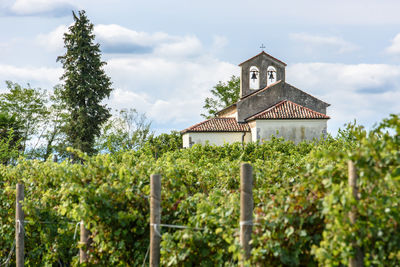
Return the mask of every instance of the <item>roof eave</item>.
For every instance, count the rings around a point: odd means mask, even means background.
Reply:
[[[276,104],[266,109],[246,118],[244,121],[247,122],[255,120],[279,120],[294,119],[292,120],[301,119],[306,120],[325,119],[330,119],[330,117],[325,114],[318,112],[306,107],[300,105],[291,101],[287,100],[282,100]],[[325,116],[322,118],[257,118],[260,116],[264,113],[266,113],[269,111],[270,111],[283,104],[285,102],[289,102],[295,105],[308,110],[320,116]]]
[[[264,51],[263,51],[258,54],[246,60],[239,64],[237,65],[240,66],[249,61],[263,54],[264,54],[269,57],[282,64],[285,66],[287,66],[287,64],[280,60],[272,56]]]
[[[206,131],[189,131],[181,132],[182,134],[189,133],[236,133],[251,132],[251,130],[235,131],[213,131],[210,130]]]
[[[184,134],[188,132],[245,132],[250,130],[250,129],[247,124],[238,128],[231,128],[233,127],[231,126],[230,128],[220,129],[207,129],[201,130],[197,128],[198,127],[208,122],[214,120],[221,121],[229,121],[234,122],[237,124],[238,124],[236,120],[233,118],[219,118],[218,117],[214,118],[208,119],[204,121],[191,126],[185,129],[180,132],[182,134]]]
[[[332,119],[329,117],[327,118],[250,118],[245,121],[248,122],[249,122],[257,120],[325,120]]]

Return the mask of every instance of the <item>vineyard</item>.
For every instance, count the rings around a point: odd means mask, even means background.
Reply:
[[[277,138],[261,144],[213,146],[208,145],[168,151],[154,155],[154,151],[146,147],[137,151],[100,155],[90,157],[78,152],[84,164],[73,164],[66,161],[59,163],[30,160],[22,160],[15,166],[0,166],[0,264],[4,264],[13,249],[15,234],[15,188],[19,181],[25,185],[24,209],[25,213],[25,266],[79,266],[79,238],[75,237],[77,223],[83,220],[91,233],[92,240],[88,266],[147,266],[149,242],[149,212],[150,174],[161,173],[162,193],[162,224],[187,226],[187,229],[161,228],[161,266],[237,266],[241,252],[239,241],[239,168],[241,162],[250,162],[253,167],[254,220],[250,266],[344,266],[355,253],[352,243],[363,249],[365,266],[400,266],[400,211],[399,203],[400,181],[400,117],[392,115],[371,131],[352,125],[337,135],[318,142],[294,144]],[[358,173],[359,202],[354,199],[348,185],[348,170],[347,163],[350,159],[354,162]],[[348,214],[355,207],[359,215],[355,224],[350,223]],[[12,256],[8,263],[13,267],[15,260]]]

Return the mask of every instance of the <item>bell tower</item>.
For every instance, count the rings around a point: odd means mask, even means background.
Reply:
[[[279,81],[285,81],[285,70],[286,64],[263,51],[255,56],[239,64],[241,68],[240,99],[250,94],[266,87],[270,86]]]

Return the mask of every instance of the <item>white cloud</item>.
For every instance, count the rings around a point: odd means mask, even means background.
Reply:
[[[386,52],[390,53],[391,54],[400,54],[400,33],[396,35],[392,41],[392,43],[387,49],[386,47]]]
[[[374,64],[358,64],[354,65],[321,63],[300,63],[288,66],[286,76],[289,83],[331,104],[328,109],[328,113],[331,117],[329,124],[330,131],[334,132],[344,124],[357,119],[358,123],[371,127],[373,122],[377,122],[391,113],[399,113],[400,107],[400,72],[400,65]]]
[[[115,88],[113,92],[112,91],[111,102],[113,107],[117,109],[126,108],[134,108],[141,111],[142,113],[151,108],[151,101],[149,96],[146,93],[142,92],[135,92],[127,89]]]
[[[320,63],[299,63],[288,66],[288,77],[297,80],[301,80],[303,84],[309,86],[322,85],[321,82],[331,82],[327,85],[336,87],[339,85],[348,87],[353,90],[357,90],[361,88],[376,86],[382,86],[388,83],[395,83],[400,82],[398,79],[400,75],[400,66],[396,65],[380,64],[342,64]]]
[[[132,107],[137,108],[140,112],[144,112],[155,122],[161,125],[169,125],[173,127],[180,123],[185,123],[186,127],[201,119],[199,115],[202,111],[203,101],[209,94],[209,90],[220,80],[227,80],[233,74],[237,74],[238,68],[232,64],[224,62],[208,56],[202,56],[195,58],[176,58],[161,56],[157,54],[147,56],[135,56],[127,58],[111,59],[106,67],[107,71],[115,83],[114,85],[117,89],[114,92],[111,101],[111,105],[115,108],[125,108]]]
[[[153,54],[142,56],[133,56],[121,58],[113,58],[109,60],[106,69],[107,74],[112,78],[114,90],[110,98],[107,102],[111,108],[136,108],[139,112],[144,113],[154,122],[155,127],[182,129],[201,120],[200,116],[204,100],[210,94],[209,90],[220,80],[224,81],[229,79],[232,74],[238,74],[238,69],[235,65],[221,61],[210,56],[202,56],[194,58],[172,58]],[[39,87],[50,89],[56,84],[60,83],[59,78],[64,71],[60,68],[49,68],[19,67],[0,64],[0,81],[10,80],[22,84],[30,83],[34,87]]]
[[[94,32],[103,52],[108,55],[106,70],[113,82],[114,90],[108,104],[114,108],[135,108],[140,112],[145,113],[158,127],[169,128],[176,128],[186,127],[200,120],[204,100],[210,93],[210,89],[220,80],[224,81],[229,79],[231,75],[238,74],[239,69],[235,65],[216,59],[212,54],[216,47],[221,48],[227,43],[226,38],[219,36],[215,38],[211,47],[205,47],[196,36],[177,36],[161,32],[151,33],[135,31],[115,24],[107,25],[100,24],[94,27]],[[37,42],[50,50],[61,50],[63,46],[62,37],[68,26],[61,25],[51,32],[37,37]],[[116,54],[124,53],[123,57]]]
[[[66,33],[68,29],[68,26],[64,25],[60,25],[54,30],[49,33],[45,34],[39,34],[36,38],[36,42],[40,45],[44,47],[48,50],[54,52],[58,52],[62,50],[64,45],[63,39],[64,33]]]
[[[70,13],[75,7],[75,1],[69,0],[17,0],[10,6],[10,11],[17,15],[41,15],[46,14],[58,16],[59,15],[64,15]]]
[[[100,24],[95,26],[94,32],[98,41],[100,42],[105,52],[118,53],[133,53],[138,54],[155,52],[154,54],[165,56],[180,57],[184,57],[197,54],[202,50],[202,45],[196,36],[176,36],[161,32],[157,32],[152,34],[144,32],[135,31],[115,24],[105,25]]]
[[[96,37],[96,41],[100,43],[101,49],[104,53],[119,54],[155,54],[164,57],[185,57],[198,55],[202,52],[204,52],[202,42],[195,36],[176,36],[161,32],[152,33],[140,32],[136,31],[114,24],[106,25],[100,24],[94,26],[94,33]],[[63,34],[67,31],[69,26],[61,25],[49,33],[37,35],[36,42],[40,45],[53,52],[60,52],[63,48]]]
[[[180,38],[180,39],[170,43],[163,43],[158,46],[154,49],[154,53],[158,55],[172,57],[184,57],[200,55],[201,52],[203,52],[202,49],[203,48],[201,42],[194,36],[187,36]]]
[[[215,36],[213,44],[209,47],[205,47],[196,36],[190,35],[178,36],[161,32],[151,33],[135,31],[115,24],[106,25],[100,24],[94,26],[94,34],[108,60],[105,68],[113,82],[114,89],[109,103],[112,108],[135,108],[140,112],[144,112],[157,124],[164,128],[173,127],[180,123],[184,122],[190,125],[200,119],[204,99],[210,94],[210,89],[220,80],[224,81],[229,79],[231,75],[238,74],[239,70],[235,65],[219,60],[213,56],[214,50],[222,48],[228,41],[223,36]],[[61,51],[63,47],[63,33],[67,31],[67,26],[61,25],[50,33],[38,35],[36,42],[51,51]],[[115,54],[124,54],[123,58]]]
[[[157,32],[152,34],[144,32],[140,32],[129,29],[116,24],[110,24],[106,25],[102,24],[98,24],[94,29],[94,33],[99,41],[113,43],[130,43],[143,46],[153,46],[161,42],[166,42],[171,41],[177,39],[163,32]]]
[[[338,53],[341,53],[350,52],[358,49],[358,46],[352,43],[345,41],[343,38],[335,36],[325,36],[313,35],[305,33],[294,33],[289,35],[290,38],[296,41],[302,42],[306,44],[307,45],[314,47],[323,47],[328,46],[333,47],[338,49]]]
[[[17,83],[25,84],[29,83],[45,88],[51,88],[59,82],[59,78],[62,74],[62,68],[55,68],[39,67],[41,68],[33,67],[18,67],[10,65],[0,64],[0,81],[10,80],[14,82],[19,82]]]

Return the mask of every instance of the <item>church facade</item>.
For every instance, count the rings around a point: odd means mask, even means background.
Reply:
[[[181,132],[183,140],[183,147],[190,147],[194,144],[203,144],[207,143],[218,145],[236,142],[259,142],[270,139],[272,135],[298,143],[304,140],[311,140],[320,138],[327,134],[327,120],[331,118],[325,114],[329,104],[285,82],[285,63],[262,51],[262,52],[238,65],[241,67],[240,86],[240,97],[238,102],[218,112],[215,117],[189,127]]]

